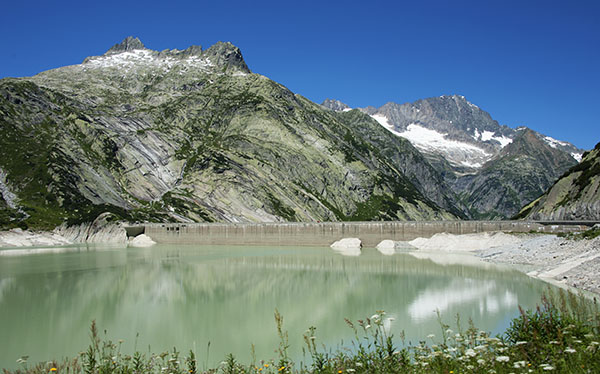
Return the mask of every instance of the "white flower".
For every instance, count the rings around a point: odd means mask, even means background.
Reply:
[[[526,363],[527,365],[526,361],[518,361],[514,363],[513,367],[518,369],[519,368],[525,367]]]
[[[465,351],[465,355],[471,357],[475,357],[477,354],[474,350],[469,348]]]
[[[542,366],[541,364],[542,369],[548,371],[550,371],[556,369],[552,366],[547,364],[543,364]]]
[[[449,329],[448,328],[445,332],[447,333],[445,334],[452,334],[453,332],[453,330]]]
[[[356,362],[355,366],[356,365],[357,367],[361,367],[364,365],[360,362]]]
[[[569,348],[565,349],[565,352],[570,353],[575,353],[576,351],[575,349],[568,347]]]
[[[477,362],[480,366],[481,365],[485,364],[485,360],[482,359],[478,359]]]
[[[494,359],[498,362],[507,362],[511,359],[507,356],[498,356]]]
[[[560,343],[557,341],[550,341],[549,344],[559,345]]]
[[[427,338],[431,339],[435,337],[435,335],[434,334],[430,334],[426,336],[428,337]]]
[[[526,341],[519,341],[515,343],[515,346],[518,346],[523,345],[529,343]]]

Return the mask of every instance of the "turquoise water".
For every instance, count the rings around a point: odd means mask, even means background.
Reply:
[[[518,306],[533,307],[547,285],[515,271],[482,263],[458,265],[466,261],[455,255],[419,259],[405,253],[385,257],[373,249],[364,249],[360,257],[345,257],[328,248],[158,245],[150,248],[84,247],[65,247],[50,253],[0,252],[0,367],[15,368],[17,358],[29,354],[29,363],[74,356],[88,347],[90,321],[96,320],[100,331],[107,331],[106,337],[115,341],[123,338],[122,350],[130,353],[134,350],[161,352],[176,347],[181,351],[195,350],[201,365],[215,366],[230,352],[245,363],[250,360],[252,343],[258,359],[273,359],[278,342],[273,314],[276,308],[283,316],[293,355],[301,360],[302,335],[311,325],[316,327],[317,342],[334,347],[352,340],[353,334],[344,321],[344,316],[352,321],[370,316],[377,310],[385,310],[395,321],[386,323],[393,334],[405,332],[406,340],[416,343],[430,333],[441,335],[436,310],[440,312],[445,323],[452,323],[457,312],[465,324],[470,317],[480,329],[500,333],[518,313]]]

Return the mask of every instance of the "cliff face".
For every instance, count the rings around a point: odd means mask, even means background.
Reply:
[[[438,219],[463,216],[465,210],[435,170],[409,142],[390,133],[368,116],[357,111],[335,113],[311,102],[263,76],[251,73],[237,48],[229,43],[219,43],[206,50],[196,45],[182,51],[174,50],[158,52],[146,49],[138,39],[128,38],[101,56],[89,57],[81,64],[47,71],[30,78],[0,80],[0,213],[0,225],[7,226],[53,227],[65,223],[92,222],[101,212],[111,212],[124,219],[160,221],[227,221]]]
[[[593,150],[585,153],[581,162],[567,171],[563,176],[558,179],[551,188],[540,197],[526,206],[519,213],[517,217],[540,220],[600,220],[600,143],[598,143]]]

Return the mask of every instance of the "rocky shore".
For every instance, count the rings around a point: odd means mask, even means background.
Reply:
[[[469,252],[487,262],[510,265],[534,277],[559,285],[563,284],[568,286],[587,291],[600,295],[600,238],[575,240],[544,234],[510,234],[498,232],[460,235],[454,235],[445,233],[437,234],[430,238],[418,238],[408,243],[418,249],[415,253],[423,251],[439,251],[452,253],[463,252]]]

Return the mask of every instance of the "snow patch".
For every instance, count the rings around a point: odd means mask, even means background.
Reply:
[[[483,164],[480,162],[473,162],[473,160],[487,160],[492,156],[482,149],[474,145],[458,141],[446,139],[446,135],[433,130],[427,129],[421,126],[414,124],[410,124],[405,131],[397,134],[409,140],[414,146],[423,150],[433,151],[433,150],[445,153],[459,153],[461,160],[454,162],[468,166],[464,163],[471,165],[479,165],[471,167],[479,167]]]
[[[502,148],[511,143],[512,143],[513,139],[510,138],[505,136],[502,136],[498,137],[492,137],[492,140],[494,140],[498,141],[501,145]]]
[[[393,129],[393,125],[390,124],[388,119],[385,115],[379,114],[375,114],[370,116],[383,126],[389,129]]]
[[[203,59],[198,56],[189,56],[183,59],[170,56],[159,57],[155,51],[144,49],[137,49],[139,50],[128,51],[116,54],[112,54],[107,56],[99,56],[91,57],[82,64],[77,66],[85,68],[99,69],[112,68],[116,68],[127,71],[141,67],[152,67],[161,69],[166,72],[177,66],[183,69],[189,68],[204,69],[214,66],[208,59]],[[245,73],[241,73],[238,75],[245,75]]]
[[[577,162],[581,162],[583,154],[581,153],[571,153],[571,155]]]
[[[495,133],[490,131],[484,130],[482,134],[481,135],[481,139],[482,141],[486,141],[490,140],[494,137]]]
[[[342,109],[342,112],[345,112],[353,110],[353,108],[346,108]]]
[[[551,147],[553,148],[557,148],[559,146],[569,146],[569,143],[560,141],[548,136],[547,135],[544,139],[547,144]]]

